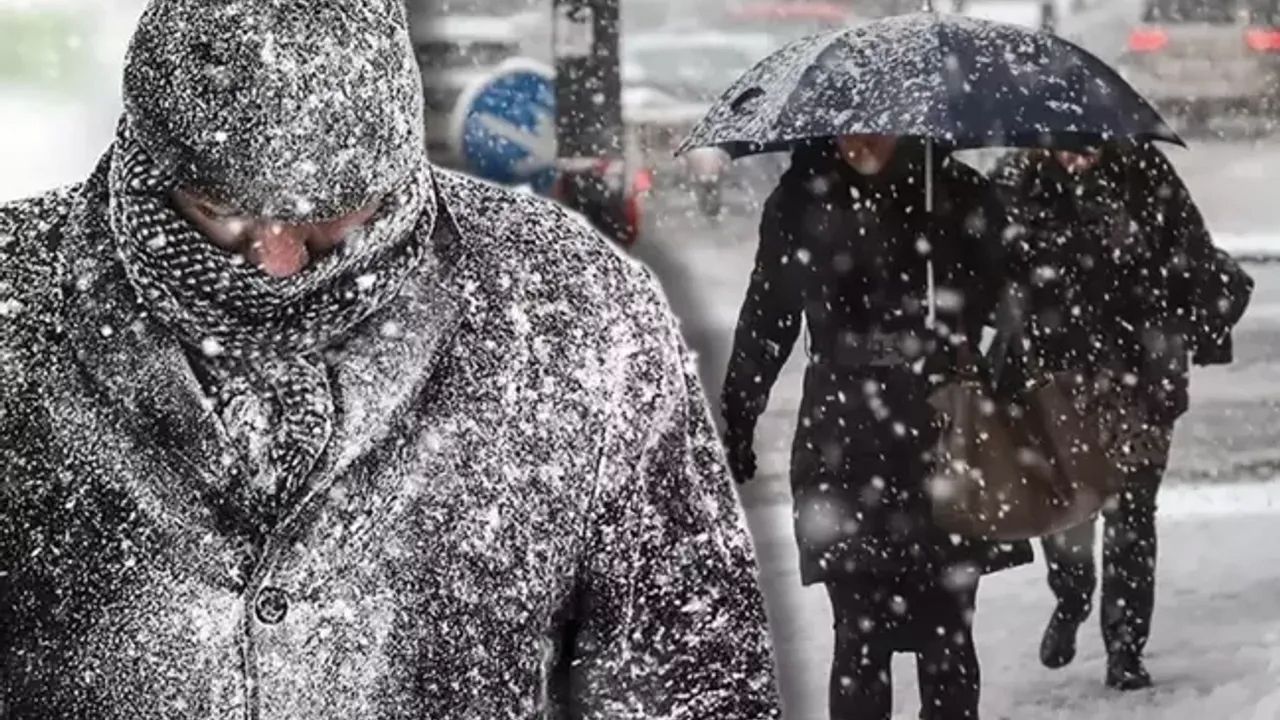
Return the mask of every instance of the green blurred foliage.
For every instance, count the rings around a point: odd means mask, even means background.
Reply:
[[[90,58],[90,50],[86,45],[84,29],[80,20],[68,11],[52,12],[45,10],[0,8],[0,83],[28,85],[48,89],[63,90],[72,88],[84,77],[86,65]]]

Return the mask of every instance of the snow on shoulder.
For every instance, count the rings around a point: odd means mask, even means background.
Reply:
[[[436,169],[441,196],[460,232],[461,255],[469,257],[473,267],[469,275],[495,285],[501,298],[541,312],[559,310],[559,326],[544,326],[548,334],[578,336],[586,342],[591,335],[608,339],[605,344],[635,350],[653,346],[655,340],[664,345],[679,335],[677,322],[653,274],[643,265],[627,256],[592,227],[585,218],[547,199],[503,188],[462,174]],[[472,313],[485,312],[476,304],[489,295],[464,288],[465,301],[472,304]]]
[[[12,329],[9,321],[34,318],[48,308],[57,290],[56,272],[59,265],[54,248],[78,186],[71,186],[26,199],[0,204],[0,320],[5,322],[4,327]],[[0,333],[7,340],[13,340],[10,330]]]

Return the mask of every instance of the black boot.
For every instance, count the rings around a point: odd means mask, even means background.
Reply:
[[[1108,658],[1106,681],[1107,687],[1123,691],[1128,691],[1144,689],[1151,687],[1153,683],[1150,675],[1144,666],[1140,656],[1130,653],[1119,653]]]
[[[1056,669],[1064,667],[1072,662],[1076,654],[1077,646],[1076,640],[1081,621],[1068,616],[1059,611],[1055,611],[1052,616],[1044,632],[1040,648],[1040,658],[1043,665],[1051,669]]]

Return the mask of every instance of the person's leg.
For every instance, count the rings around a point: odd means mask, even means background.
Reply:
[[[1049,668],[1060,668],[1070,663],[1075,657],[1077,631],[1092,611],[1092,598],[1097,582],[1094,554],[1094,522],[1090,521],[1058,534],[1043,538],[1042,545],[1046,559],[1048,583],[1056,599],[1055,609],[1043,635],[1040,651],[1041,662]]]
[[[971,627],[977,586],[968,590],[952,591],[940,587],[930,591],[930,597],[921,604],[933,610],[918,620],[932,627],[916,656],[921,700],[920,720],[978,720],[980,694],[980,669]]]
[[[1117,509],[1107,515],[1104,533],[1102,599],[1102,632],[1108,655],[1107,685],[1123,689],[1135,689],[1149,686],[1151,681],[1142,663],[1142,655],[1149,637],[1154,606],[1157,547],[1156,523],[1157,495],[1164,470],[1163,465],[1154,465],[1126,474]]]
[[[892,712],[891,647],[885,640],[878,607],[883,604],[878,597],[879,589],[852,582],[827,583],[834,619],[835,641],[829,691],[830,720],[890,720]]]
[[[1069,530],[1044,538],[1042,544],[1047,566],[1048,583],[1057,601],[1057,613],[1078,623],[1086,620],[1092,610],[1092,599],[1097,582],[1096,569],[1094,558],[1095,532],[1095,522],[1089,521]]]

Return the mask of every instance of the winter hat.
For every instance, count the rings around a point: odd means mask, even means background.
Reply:
[[[402,0],[151,0],[128,49],[124,78],[125,111],[138,142],[181,186],[243,214],[299,221],[321,220],[347,214],[404,183],[424,161],[423,92]]]

